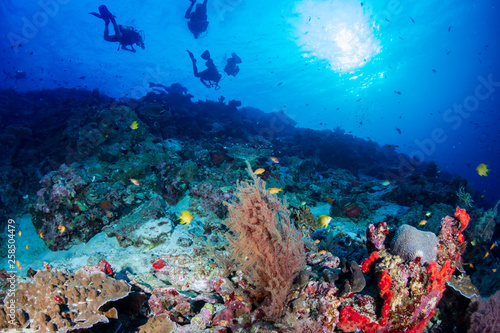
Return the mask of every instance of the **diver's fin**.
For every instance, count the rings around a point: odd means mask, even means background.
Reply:
[[[100,14],[102,18],[106,20],[106,19],[110,19],[110,20],[117,16],[112,15],[105,5],[100,5],[98,9],[99,9]]]
[[[88,14],[93,15],[101,19],[105,19],[99,14],[94,12],[91,12]]]

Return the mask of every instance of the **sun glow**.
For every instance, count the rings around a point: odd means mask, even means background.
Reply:
[[[331,69],[337,72],[349,72],[363,66],[382,50],[379,41],[374,37],[373,28],[369,22],[369,16],[364,14],[364,10],[357,1],[322,1],[306,0],[296,5],[295,11],[298,17],[296,24],[297,42],[301,48],[305,57],[314,57],[327,60]]]

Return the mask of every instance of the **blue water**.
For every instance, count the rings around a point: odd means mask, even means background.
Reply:
[[[384,144],[398,145],[398,150],[424,160],[437,162],[440,170],[462,174],[491,204],[500,198],[499,113],[500,67],[498,63],[499,55],[500,10],[496,1],[316,1],[208,0],[209,27],[206,36],[195,40],[189,31],[184,16],[190,1],[109,1],[105,3],[120,24],[130,25],[146,32],[145,49],[132,53],[117,49],[118,44],[103,41],[103,21],[87,13],[98,9],[101,1],[51,0],[3,0],[1,4],[1,68],[11,75],[19,70],[26,71],[26,79],[17,79],[7,76],[0,80],[0,88],[12,87],[18,91],[64,87],[97,88],[109,96],[139,98],[149,92],[149,82],[167,84],[181,82],[197,100],[216,99],[221,95],[242,101],[243,106],[254,106],[267,112],[283,110],[301,126],[316,129],[332,129],[339,126],[356,136]],[[207,48],[220,71],[233,51],[244,60],[236,77],[226,77],[220,82],[221,90],[207,89],[194,76],[186,49],[191,50],[201,65],[200,54]],[[481,163],[488,164],[491,171],[488,177],[480,177],[474,168]],[[462,104],[464,111],[452,112]],[[484,81],[494,82],[486,87]]]

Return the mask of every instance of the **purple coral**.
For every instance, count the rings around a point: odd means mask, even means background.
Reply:
[[[481,299],[477,301],[472,303],[469,308],[470,311],[474,311],[470,317],[470,325],[468,333],[491,332],[500,332],[500,291],[498,291],[487,299]],[[473,310],[477,307],[477,310]]]
[[[431,262],[436,261],[438,240],[436,235],[431,232],[427,232],[419,230],[412,226],[405,224],[399,227],[391,244],[391,254],[400,256],[404,261],[410,261],[420,257],[422,263]]]

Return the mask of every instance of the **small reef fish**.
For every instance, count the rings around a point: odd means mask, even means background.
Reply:
[[[61,235],[62,234],[63,234],[65,230],[66,229],[64,225],[60,225],[59,224],[58,229]]]
[[[390,181],[388,180],[384,180],[379,183],[383,186],[389,186],[390,185]]]
[[[265,169],[263,168],[259,168],[254,171],[254,175],[259,175],[264,173],[265,171]]]
[[[472,246],[476,246],[476,240],[475,239],[470,242]]]
[[[323,228],[327,228],[330,221],[331,221],[332,217],[325,215],[320,215],[319,218],[320,229]]]
[[[483,258],[484,259],[485,259],[489,256],[489,252],[486,252],[486,253]]]
[[[489,250],[491,251],[497,244],[497,242],[494,242],[491,246]]]
[[[314,241],[314,244],[319,244],[320,242],[320,240],[318,239]]]
[[[279,162],[278,158],[276,157],[271,156],[270,158],[272,162],[278,164]]]
[[[19,269],[23,269],[22,268],[19,261],[17,259],[16,261],[16,265]]]
[[[307,204],[304,200],[302,203],[301,201],[301,204],[299,205],[304,206]]]
[[[280,188],[270,188],[268,189],[271,194],[275,194],[283,190]]]
[[[44,239],[44,235],[42,231],[41,233],[40,231],[39,236],[41,239]]]
[[[425,217],[429,217],[433,214],[431,213],[433,212],[427,211],[425,215],[427,216]]]
[[[133,121],[130,126],[131,129],[134,130],[138,129],[139,126],[138,125],[137,121]]]
[[[495,268],[493,268],[492,271],[495,272],[498,270]]]
[[[326,252],[326,250],[321,250],[323,251],[319,251],[318,254],[320,255],[324,255]]]
[[[178,216],[178,219],[181,219],[180,224],[188,224],[193,220],[193,216],[187,211],[183,211],[182,210],[181,215]]]
[[[488,169],[488,165],[481,163],[482,164],[478,165],[476,169],[479,175],[482,176],[488,176],[488,172],[491,171]]]
[[[422,220],[419,222],[419,226],[422,226],[426,224],[427,222],[427,220]]]
[[[133,178],[129,178],[130,182],[134,185],[139,186],[140,184],[138,180]]]
[[[29,248],[29,246],[27,244],[26,247],[27,251]]]
[[[18,231],[18,236],[21,237],[21,233],[22,235],[21,231]]]

